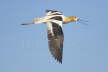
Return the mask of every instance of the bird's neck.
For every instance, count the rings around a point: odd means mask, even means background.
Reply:
[[[77,21],[76,17],[74,16],[69,16],[64,18],[64,23],[74,22]]]

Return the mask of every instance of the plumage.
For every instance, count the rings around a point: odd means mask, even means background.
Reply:
[[[53,22],[49,22],[46,24],[51,25],[52,25],[52,29],[53,33],[52,34],[51,30],[48,30],[48,40],[49,48],[51,52],[51,53],[55,59],[61,63],[62,63],[63,47],[64,35],[62,29],[63,28],[59,25]]]
[[[62,14],[64,13],[54,10],[46,10],[46,16],[42,18],[38,18],[34,19],[34,21],[29,23],[25,23],[21,25],[27,25],[31,23],[34,24],[43,23],[47,24],[48,33],[47,31],[48,35],[48,41],[49,49],[52,55],[58,62],[62,63],[63,53],[63,49],[64,35],[62,28],[62,24],[66,24],[65,23],[77,21],[77,17],[74,16],[66,17]]]
[[[57,21],[63,21],[62,17],[60,16],[56,16],[49,19],[59,20]]]
[[[51,21],[45,23],[48,25],[48,39],[49,49],[52,55],[55,59],[61,63],[62,63],[63,48],[63,46],[64,36],[62,28],[63,18],[62,13],[61,13],[57,11],[48,10],[46,15],[49,16],[53,15],[53,17],[49,18]]]
[[[47,16],[56,15],[63,15],[62,12],[54,10],[46,10],[46,14]]]
[[[65,17],[63,23],[64,24],[71,22],[75,22],[79,20],[78,19],[76,16],[67,16],[69,17]]]

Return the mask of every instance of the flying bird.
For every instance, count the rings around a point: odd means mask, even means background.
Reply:
[[[64,35],[62,27],[62,24],[65,24],[70,22],[74,22],[78,21],[78,17],[74,16],[65,17],[62,12],[54,10],[46,10],[46,14],[45,17],[41,18],[36,18],[32,21],[34,22],[27,23],[23,23],[22,25],[26,25],[33,24],[43,23],[47,24],[47,28],[48,38],[49,49],[52,55],[58,62],[62,63],[63,53],[63,49]]]

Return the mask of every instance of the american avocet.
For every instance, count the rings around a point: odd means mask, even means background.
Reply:
[[[62,29],[62,24],[65,24],[69,22],[75,22],[79,19],[75,16],[73,16],[65,17],[61,12],[54,10],[47,10],[46,12],[46,16],[42,18],[37,18],[33,20],[35,21],[28,23],[24,23],[21,25],[34,24],[43,23],[47,24],[48,28],[48,39],[49,49],[54,58],[61,63],[62,63],[63,48],[64,35]]]

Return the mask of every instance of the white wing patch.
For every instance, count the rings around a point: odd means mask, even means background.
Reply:
[[[50,22],[46,22],[47,24],[48,29],[51,33],[53,37],[54,36],[52,24]]]

